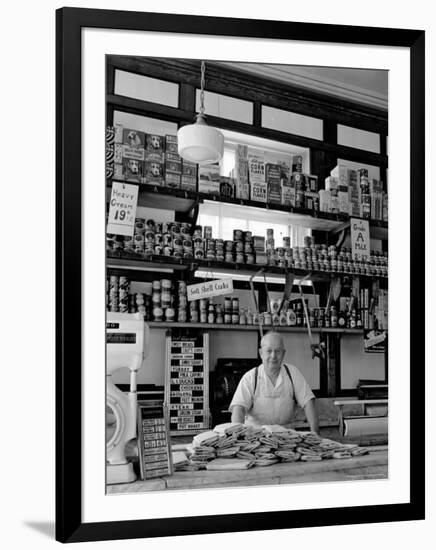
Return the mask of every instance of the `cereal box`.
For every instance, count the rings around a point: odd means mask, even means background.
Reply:
[[[197,172],[198,168],[196,163],[193,163],[188,161],[182,160],[182,175],[192,177],[197,177]]]
[[[168,153],[165,153],[165,170],[167,171],[174,172],[180,174],[182,173],[182,165],[181,158],[178,154],[170,153],[166,152]]]
[[[356,170],[350,169],[348,171],[349,190],[348,188],[349,206],[349,215],[360,217],[360,188],[358,178],[358,174]]]
[[[136,160],[143,161],[145,152],[144,150],[145,140],[145,133],[135,130],[127,129],[123,129],[123,158]]]
[[[219,196],[220,192],[220,169],[219,164],[210,164],[212,165],[199,166],[198,173],[199,173],[198,190],[201,194],[202,193]]]
[[[221,197],[232,198],[234,197],[234,179],[229,177],[220,176],[220,195]]]
[[[236,198],[248,200],[250,197],[250,187],[248,177],[248,147],[243,145],[237,145],[235,163],[235,196]]]
[[[265,163],[263,154],[256,152],[248,151],[248,162],[249,176],[251,200],[254,201],[266,203],[267,201],[267,185],[265,179]]]
[[[178,140],[176,135],[166,135],[165,138],[165,151],[168,153],[178,154]]]
[[[165,187],[172,188],[180,188],[181,184],[181,176],[180,172],[173,172],[166,169],[165,172]]]
[[[165,149],[165,140],[163,136],[152,134],[146,134],[146,143],[145,148],[147,152],[163,153]]]
[[[123,158],[123,165],[122,163],[123,171],[123,178],[125,181],[136,182],[141,183],[143,179],[144,173],[144,162],[136,159]]]
[[[330,191],[323,189],[321,189],[318,194],[319,194],[319,205],[320,211],[325,212],[330,212],[331,208],[331,198]]]
[[[306,183],[306,191],[318,193],[318,176],[314,175],[307,174],[305,175]]]
[[[265,174],[267,186],[267,202],[273,204],[281,204],[281,187],[280,183],[281,179],[281,172],[279,164],[273,164],[267,163],[265,167]]]
[[[303,169],[302,165],[303,163],[303,159],[302,155],[298,155],[293,155],[292,158],[292,172],[298,172],[302,173]]]
[[[183,175],[182,173],[181,180],[181,188],[187,191],[196,192],[197,190],[197,177],[195,176]]]
[[[123,142],[123,126],[120,124],[115,124],[114,129],[114,143],[122,144]]]

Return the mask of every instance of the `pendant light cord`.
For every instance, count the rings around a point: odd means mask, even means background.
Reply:
[[[204,109],[205,111],[204,104],[204,96],[205,76],[205,63],[203,60],[201,63],[201,78],[200,99],[200,115],[204,116]]]

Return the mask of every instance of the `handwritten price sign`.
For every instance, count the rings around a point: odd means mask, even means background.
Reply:
[[[117,182],[113,182],[110,203],[107,233],[129,236],[133,236],[137,205],[138,193],[138,186],[129,184],[125,184]]]

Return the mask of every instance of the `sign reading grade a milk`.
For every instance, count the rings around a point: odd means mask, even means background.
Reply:
[[[356,256],[370,258],[370,233],[369,224],[368,220],[357,219],[352,217],[350,220],[351,238],[352,258],[354,259]]]
[[[232,293],[233,291],[233,284],[232,279],[220,279],[192,285],[188,285],[187,288],[188,301],[196,300],[202,298],[206,298]]]
[[[137,205],[138,193],[138,186],[125,183],[113,182],[112,187],[108,220],[107,233],[128,236],[133,236]]]

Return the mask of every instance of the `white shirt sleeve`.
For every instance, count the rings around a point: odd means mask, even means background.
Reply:
[[[310,399],[314,399],[315,397],[311,389],[305,379],[301,373],[296,367],[292,365],[288,365],[294,386],[295,398],[300,407],[303,409]]]
[[[255,376],[255,369],[251,369],[251,370],[245,373],[241,379],[235,392],[232,400],[229,406],[230,412],[234,406],[237,405],[244,407],[245,411],[249,411],[252,407],[253,403],[253,395]]]

